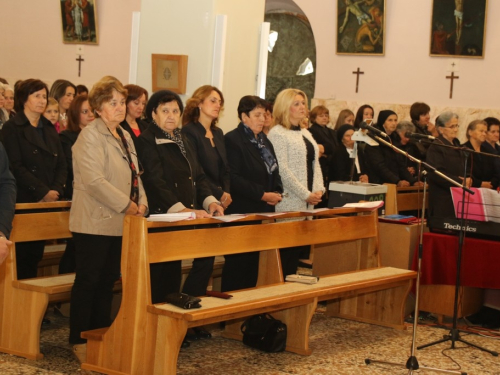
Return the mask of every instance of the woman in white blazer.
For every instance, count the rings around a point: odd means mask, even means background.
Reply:
[[[285,89],[278,94],[273,109],[274,124],[269,133],[268,137],[274,147],[279,166],[283,187],[283,200],[276,205],[276,212],[305,210],[313,208],[316,204],[320,203],[325,189],[319,161],[319,151],[318,146],[311,134],[308,130],[300,127],[300,122],[307,116],[307,95],[299,89]],[[300,252],[304,250],[304,245],[280,250],[283,272],[284,276],[296,273]]]

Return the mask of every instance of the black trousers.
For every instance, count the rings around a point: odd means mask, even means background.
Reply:
[[[304,246],[300,246],[285,248],[280,249],[280,256],[282,265],[283,277],[286,278],[286,276],[292,274],[296,274],[299,262],[300,255],[302,251],[307,251],[310,247],[310,245],[306,245]]]
[[[150,264],[150,276],[151,286],[152,302],[153,304],[165,302],[167,294],[179,292],[181,283],[182,269],[181,261],[174,261],[172,262],[167,262]]]
[[[16,254],[17,276],[18,280],[24,279],[33,278],[37,277],[38,265],[39,261],[43,258],[45,243],[45,241],[32,241],[28,242],[24,242],[16,243]]]
[[[221,288],[223,292],[236,290],[255,287],[257,283],[259,262],[259,252],[252,252],[250,253],[246,253],[227,255],[225,257],[225,261],[222,273]]]
[[[75,252],[75,247],[74,240],[71,238],[67,240],[67,241],[65,250],[59,264],[59,274],[62,274],[75,272],[76,267]]]
[[[192,296],[202,296],[206,294],[207,287],[211,276],[213,272],[213,269],[215,257],[205,257],[203,258],[196,258],[193,262],[192,267],[184,284],[183,288],[183,292]]]
[[[106,327],[111,324],[111,308],[114,282],[120,278],[120,269],[122,236],[109,236],[78,233],[73,233],[75,247],[76,275],[71,295],[70,320],[70,332],[69,341],[72,345],[87,342],[79,336],[82,331]]]

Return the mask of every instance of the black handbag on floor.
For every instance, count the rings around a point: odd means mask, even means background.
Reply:
[[[248,346],[267,352],[280,352],[285,350],[287,337],[287,325],[268,314],[259,314],[249,318],[242,324],[241,329],[243,336],[243,343]]]

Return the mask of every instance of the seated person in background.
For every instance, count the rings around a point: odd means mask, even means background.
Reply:
[[[329,110],[324,106],[320,105],[313,108],[310,113],[310,117],[312,124],[309,130],[317,144],[320,152],[320,156],[319,160],[324,181],[326,187],[328,182],[328,172],[334,151],[339,145],[335,132],[326,126],[330,122]],[[327,206],[327,194],[325,194],[321,203],[316,206],[319,208]]]
[[[458,115],[451,112],[444,112],[436,119],[436,127],[440,135],[431,145],[428,150],[427,158],[427,162],[438,170],[457,182],[461,184],[464,180],[467,187],[473,186],[473,179],[468,176],[463,176],[465,158],[461,151],[452,148],[439,146],[442,145],[460,147],[460,143],[457,138],[459,125],[458,122]],[[450,187],[456,186],[435,173],[430,173],[428,179],[430,188],[429,191],[429,227],[433,228],[433,222],[439,220],[446,218],[455,218],[455,212]]]
[[[359,128],[360,123],[368,119],[373,119],[374,117],[374,112],[373,108],[369,105],[365,104],[360,107],[357,112],[355,117],[354,124],[355,130],[358,130]]]
[[[354,122],[355,118],[354,113],[348,109],[344,109],[339,113],[334,129],[337,130],[343,125],[346,124],[353,125],[354,127]],[[370,110],[366,111],[369,112],[369,111]]]
[[[412,122],[415,126],[415,132],[419,134],[428,135],[438,137],[439,135],[434,125],[430,121],[430,107],[425,103],[420,102],[416,102],[411,105],[410,110],[410,115]],[[425,161],[426,153],[431,143],[426,143],[422,142],[417,144],[416,145],[419,152],[418,159]]]
[[[471,154],[468,159],[468,170],[470,167],[474,183],[483,188],[496,189],[499,185],[500,177],[494,167],[494,158],[487,155],[477,154]],[[487,153],[487,149],[484,145],[487,135],[487,123],[482,120],[474,120],[467,126],[466,135],[468,141],[462,145],[477,152],[482,152]]]
[[[14,108],[14,91],[11,87],[7,86],[5,86],[5,90],[4,95],[5,101],[4,108],[8,113],[10,118],[14,117],[15,113]]]
[[[347,124],[340,127],[337,131],[337,136],[338,140],[341,145],[336,149],[329,165],[329,181],[351,181],[351,170],[353,173],[352,181],[359,181],[364,183],[368,183],[369,179],[366,173],[366,167],[364,160],[363,153],[357,152],[354,160],[352,157],[355,143],[351,138],[354,132],[354,126]]]
[[[399,187],[407,187],[418,183],[417,179],[410,174],[406,167],[397,156],[396,152],[390,147],[379,142],[379,146],[374,146],[366,145],[365,150],[365,158],[368,168],[368,174],[370,182],[378,184],[388,183],[395,184]],[[388,142],[393,142],[394,132],[396,130],[398,118],[396,113],[390,110],[384,110],[379,113],[376,127],[387,134],[391,139],[387,139]]]
[[[407,121],[402,121],[397,125],[396,130],[393,134],[394,145],[399,148],[406,152],[410,155],[416,158],[419,158],[420,154],[415,143],[410,138],[406,137],[406,133],[415,133],[415,126],[411,122]],[[398,154],[398,156],[406,167],[413,177],[418,177],[418,164],[412,161],[408,158],[403,155]],[[423,142],[431,143],[431,141],[424,140]]]
[[[265,120],[266,102],[257,96],[245,96],[239,100],[238,115],[241,121],[237,127],[225,135],[226,150],[230,169],[231,189],[233,201],[227,210],[228,214],[241,213],[275,212],[275,207],[282,199],[283,189],[276,157],[273,146],[262,131]],[[222,274],[221,291],[229,291],[255,287],[257,282],[259,259],[259,252],[251,252],[238,254],[226,255]]]
[[[8,111],[4,108],[5,104],[5,99],[4,95],[5,91],[5,87],[3,83],[0,83],[0,129],[1,129],[4,123],[9,119],[9,115]]]
[[[486,141],[483,144],[485,152],[497,155],[500,155],[500,145],[498,145],[499,140],[500,136],[500,120],[493,117],[489,117],[483,120],[488,124],[488,128],[486,137]],[[496,174],[500,175],[500,158],[495,158],[493,163],[496,171]]]

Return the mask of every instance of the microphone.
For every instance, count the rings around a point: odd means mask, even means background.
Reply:
[[[406,132],[404,135],[406,138],[415,139],[423,139],[433,140],[437,139],[433,136],[417,133]]]
[[[361,129],[365,129],[370,131],[375,134],[380,135],[387,138],[390,138],[386,133],[380,130],[379,129],[367,124],[363,121],[364,122],[361,122],[359,126]]]

